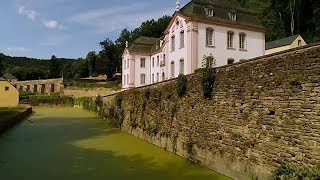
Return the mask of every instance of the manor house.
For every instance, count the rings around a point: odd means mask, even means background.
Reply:
[[[212,67],[221,66],[264,55],[265,53],[265,29],[253,13],[228,3],[223,0],[192,0],[181,9],[179,1],[177,1],[176,10],[171,21],[164,33],[164,37],[160,38],[148,37],[143,36],[136,39],[131,45],[127,44],[122,57],[122,84],[124,89],[139,87],[175,78],[180,74],[188,75],[193,73],[196,69],[204,67]]]

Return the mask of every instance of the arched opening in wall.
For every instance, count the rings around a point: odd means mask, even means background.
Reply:
[[[162,76],[162,81],[166,80],[165,79],[165,73],[163,71]]]
[[[232,58],[229,58],[227,61],[228,65],[232,64],[236,61]]]
[[[33,92],[38,92],[38,87],[39,86],[35,85],[34,86]]]
[[[44,93],[45,91],[45,84],[42,84],[41,87],[41,93]]]
[[[55,84],[51,84],[51,88],[50,92],[54,93],[55,91]]]
[[[27,85],[26,87],[26,91],[30,91],[30,85]]]

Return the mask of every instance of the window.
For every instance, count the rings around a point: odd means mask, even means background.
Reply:
[[[239,36],[239,49],[241,50],[245,50],[246,49],[245,45],[246,41],[245,43],[246,39],[246,35],[244,33],[240,33]]]
[[[233,49],[233,44],[234,32],[229,31],[227,34],[227,47],[231,49]]]
[[[145,68],[145,58],[141,58],[140,61],[140,66],[141,68]]]
[[[213,56],[209,56],[207,57],[206,58],[205,67],[209,68],[213,68],[211,67],[215,66],[215,64]]]
[[[206,45],[209,46],[213,46],[213,29],[208,28],[207,30],[206,28]]]
[[[171,51],[174,52],[175,50],[175,36],[172,36],[171,39]]]
[[[301,46],[302,45],[302,41],[300,40],[298,40],[298,46]]]
[[[152,83],[154,83],[154,74],[152,74]]]
[[[162,81],[166,80],[165,79],[165,73],[163,71],[162,76]]]
[[[163,54],[163,59],[162,66],[165,66],[166,62],[166,56],[167,55]]]
[[[158,55],[157,57],[157,67],[158,67],[160,63],[160,59]]]
[[[175,74],[175,65],[173,60],[171,63],[171,78],[174,78]]]
[[[124,75],[124,83],[122,84],[126,85],[126,75]]]
[[[228,16],[229,14],[229,19],[233,21],[236,21],[237,20],[237,16],[236,13],[229,13]]]
[[[157,73],[157,82],[159,82],[159,73]]]
[[[127,69],[129,69],[129,58],[127,61]]]
[[[209,16],[213,16],[214,14],[214,13],[213,9],[209,8],[206,8],[206,15]]]
[[[9,87],[5,87],[5,91],[9,91]]]
[[[141,74],[140,80],[141,84],[145,84],[145,77],[146,75],[145,74]]]
[[[129,79],[129,74],[127,74],[127,84],[129,85],[130,84]]]
[[[124,65],[124,70],[126,70],[126,60],[124,60],[124,64],[123,67]]]
[[[232,64],[236,61],[232,58],[229,58],[227,61],[228,65]]]
[[[180,74],[184,74],[184,59],[181,59],[180,62]]]
[[[180,34],[180,48],[184,48],[184,31],[181,31]]]
[[[152,59],[152,67],[154,67],[154,56]]]

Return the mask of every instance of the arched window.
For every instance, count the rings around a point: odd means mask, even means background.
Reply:
[[[214,30],[211,28],[207,28],[206,31],[206,46],[214,46]]]
[[[178,73],[183,74],[184,74],[184,59],[181,59],[180,62],[180,72]]]
[[[227,61],[228,65],[232,64],[236,61],[232,58],[229,58]]]
[[[181,31],[180,34],[180,48],[184,48],[185,41],[184,38],[185,35],[184,31]]]
[[[245,50],[246,48],[246,34],[244,33],[240,33],[239,36],[239,49],[241,50]]]
[[[234,32],[230,31],[228,31],[227,34],[227,48],[232,49],[234,48]]]
[[[171,51],[174,52],[175,50],[175,36],[172,36],[171,39]]]
[[[175,65],[173,60],[171,63],[171,78],[174,78],[175,76]]]

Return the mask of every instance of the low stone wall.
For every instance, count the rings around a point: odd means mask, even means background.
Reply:
[[[19,91],[26,91],[44,93],[58,93],[62,91],[64,87],[63,82],[63,78],[59,78],[61,79],[52,79],[36,80],[24,81],[12,82],[12,85],[16,87]]]
[[[31,107],[27,105],[21,105],[21,107],[25,108],[25,110],[19,113],[15,116],[9,118],[5,120],[2,120],[0,126],[0,135],[6,131],[22,121],[32,114],[32,107]]]
[[[73,87],[69,87],[64,89],[63,88],[62,94],[66,96],[73,96],[77,98],[78,97],[95,97],[99,95],[102,96],[107,96],[115,93],[118,91],[113,90],[110,88],[81,88]]]
[[[263,57],[228,66],[217,68],[216,73],[213,97],[209,100],[203,97],[201,74],[195,74],[188,76],[187,95],[181,98],[177,96],[175,80],[141,88],[130,90],[104,98],[105,108],[105,114],[117,112],[117,118],[123,120],[121,128],[127,132],[176,154],[194,160],[207,167],[236,179],[247,179],[257,176],[261,179],[268,179],[273,169],[283,163],[291,163],[303,166],[313,166],[320,163],[320,45],[313,45],[291,51]],[[115,104],[122,106],[114,108]]]

